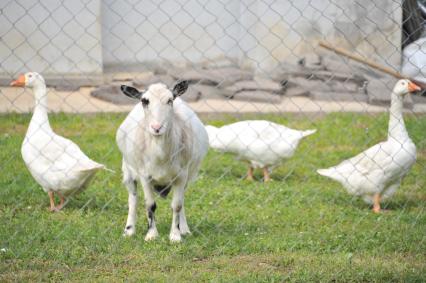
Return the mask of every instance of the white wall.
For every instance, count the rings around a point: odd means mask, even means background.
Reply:
[[[30,70],[51,74],[75,74],[79,75],[100,74],[106,65],[122,65],[150,62],[161,63],[165,61],[173,63],[197,62],[215,59],[222,56],[234,58],[243,65],[248,65],[261,72],[270,72],[280,61],[293,61],[310,52],[318,52],[317,41],[323,39],[378,61],[398,68],[400,64],[401,20],[401,10],[399,1],[387,0],[358,0],[354,1],[338,0],[279,0],[253,0],[179,0],[175,1],[123,0],[75,0],[18,0],[14,1],[0,1],[0,73],[8,75]]]
[[[368,0],[347,1],[343,0],[303,0],[293,1],[287,0],[277,1],[269,0],[255,1],[185,0],[160,2],[147,0],[137,1],[125,1],[103,0],[102,10],[103,20],[103,47],[105,64],[134,63],[148,61],[196,62],[215,58],[221,55],[239,59],[242,64],[251,66],[259,71],[270,71],[281,61],[286,60],[292,61],[303,56],[308,52],[318,51],[316,46],[319,39],[325,39],[330,42],[386,64],[398,68],[400,64],[401,10],[399,1],[385,0],[372,1]]]
[[[291,60],[303,57],[305,53],[322,51],[317,45],[319,40],[324,40],[339,47],[346,48],[351,51],[394,67],[399,67],[400,63],[401,23],[402,12],[398,1],[388,0],[379,0],[375,1],[365,0],[348,1],[344,0],[317,0],[279,1],[265,0],[256,2],[258,7],[246,11],[242,16],[249,18],[249,24],[244,25],[242,36],[241,47],[247,56],[245,60],[260,69],[265,70],[271,69],[281,61]]]
[[[0,73],[8,75],[29,71],[35,71],[47,74],[98,74],[102,72],[102,60],[100,10],[100,0],[85,1],[81,0],[67,0],[63,1],[45,0],[41,1],[35,0],[24,0],[6,1],[2,0],[0,4]]]
[[[240,1],[235,0],[227,1],[224,5],[221,1],[197,0],[162,1],[160,5],[158,1],[127,1],[103,0],[102,10],[103,24],[102,34],[103,38],[104,64],[117,63],[130,63],[148,61],[159,61],[163,60],[181,62],[202,60],[206,58],[213,58],[224,54],[234,57],[239,56],[238,39],[241,27],[238,23],[240,16],[239,12]]]

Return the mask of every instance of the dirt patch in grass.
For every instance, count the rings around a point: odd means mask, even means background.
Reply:
[[[0,133],[2,133],[4,135],[23,135],[26,133],[27,129],[27,125],[17,124],[13,124],[15,125],[0,125]]]
[[[201,269],[209,269],[213,266],[217,267],[224,271],[229,272],[236,274],[245,274],[249,271],[250,272],[267,272],[271,271],[288,273],[292,269],[291,266],[294,261],[290,261],[289,264],[282,264],[286,261],[283,261],[282,257],[277,256],[265,255],[238,255],[231,257],[224,257],[196,258],[192,259],[194,265]]]
[[[381,256],[375,255],[343,253],[317,255],[294,252],[287,252],[280,254],[258,254],[246,255],[181,258],[177,255],[164,258],[162,263],[158,265],[151,265],[149,260],[143,254],[124,261],[107,260],[97,261],[95,257],[92,263],[72,266],[51,261],[44,261],[33,259],[28,262],[14,260],[6,261],[0,278],[3,282],[29,280],[64,280],[68,281],[83,280],[90,278],[100,280],[118,280],[136,278],[140,280],[192,280],[196,282],[214,280],[248,280],[271,279],[276,278],[282,280],[335,280],[340,281],[353,280],[358,281],[369,280],[373,281],[418,279],[426,267],[424,257],[408,254],[403,255],[385,254]]]

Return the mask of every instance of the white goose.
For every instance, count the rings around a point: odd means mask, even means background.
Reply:
[[[350,194],[361,196],[368,203],[373,204],[373,211],[377,213],[381,210],[380,205],[380,201],[393,195],[399,186],[402,179],[408,172],[416,160],[416,148],[414,144],[411,140],[406,130],[402,113],[403,103],[403,99],[406,94],[410,92],[419,91],[420,87],[405,79],[397,82],[391,94],[391,100],[390,115],[387,141],[379,143],[350,159],[343,161],[339,165],[326,169],[321,169],[317,170],[318,174],[328,177],[341,183]]]
[[[46,86],[43,78],[40,74],[33,72],[29,72],[24,75],[20,75],[17,80],[12,82],[10,86],[32,87],[35,98],[35,105],[34,112],[21,148],[22,157],[31,174],[34,178],[48,194],[50,199],[50,211],[58,211],[64,206],[65,196],[69,195],[85,188],[98,170],[105,168],[103,165],[91,160],[82,152],[78,146],[71,141],[60,136],[54,133],[51,128],[49,123],[47,111],[47,99]],[[54,193],[58,194],[60,198],[60,204],[55,207]]]
[[[277,165],[285,159],[292,157],[301,139],[316,132],[315,130],[300,131],[288,128],[284,126],[267,121],[261,120],[254,120],[250,121],[243,121],[227,125],[220,128],[212,126],[205,126],[209,136],[210,147],[221,151],[235,153],[242,159],[250,163],[247,175],[247,180],[253,180],[253,172],[254,168],[263,168],[264,180],[267,183],[270,179],[268,167],[272,167]]]

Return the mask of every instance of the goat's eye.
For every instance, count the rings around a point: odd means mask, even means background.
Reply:
[[[143,98],[142,97],[141,102],[143,106],[148,106],[149,102],[149,100],[145,98]]]
[[[31,78],[32,76],[32,74],[29,74],[28,77]]]
[[[173,103],[173,99],[169,99],[167,102],[168,105],[172,105]]]

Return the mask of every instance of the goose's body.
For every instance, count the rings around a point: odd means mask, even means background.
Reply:
[[[25,163],[34,178],[42,187],[47,192],[52,191],[68,195],[85,187],[97,170],[104,168],[102,164],[97,163],[87,157],[75,143],[54,133],[50,128],[48,121],[41,125],[33,118],[22,145],[21,152]]]
[[[250,120],[235,123],[218,128],[211,126],[205,126],[209,135],[209,142],[211,147],[217,150],[234,153],[242,159],[248,161],[251,165],[249,169],[248,178],[252,180],[252,172],[253,168],[264,168],[265,180],[269,179],[267,172],[267,168],[277,166],[284,160],[292,157],[299,143],[302,138],[315,133],[316,130],[298,131],[272,122],[261,120]]]
[[[416,148],[412,141],[409,139],[401,143],[391,138],[390,140],[377,144],[361,153],[349,159],[342,162],[338,165],[327,169],[319,169],[318,173],[340,182],[347,190],[352,195],[362,196],[365,201],[369,203],[373,203],[373,196],[377,193],[382,194],[382,199],[386,199],[394,194],[402,179],[408,172],[411,167],[415,162]]]
[[[334,166],[327,169],[319,169],[317,172],[321,175],[325,176],[337,181],[343,185],[350,194],[360,196],[368,203],[373,203],[375,212],[380,211],[380,201],[393,195],[396,191],[402,179],[409,171],[415,162],[416,158],[416,148],[409,136],[406,130],[402,115],[402,109],[404,90],[399,90],[405,86],[408,93],[408,85],[412,83],[406,80],[402,80],[397,83],[392,94],[388,135],[388,139],[371,147],[363,152]],[[405,82],[404,86],[401,82]]]
[[[13,82],[13,86],[32,86],[33,88],[36,103],[33,115],[21,148],[22,157],[28,169],[33,177],[42,187],[44,191],[48,192],[51,200],[51,210],[59,210],[62,206],[64,201],[64,197],[86,188],[92,178],[97,171],[104,168],[104,165],[97,163],[86,156],[77,145],[70,140],[55,134],[51,128],[49,123],[47,111],[47,100],[46,87],[43,79],[38,73],[28,73],[22,76],[18,80]],[[54,206],[53,193],[57,193],[61,199],[61,205],[57,207]]]

